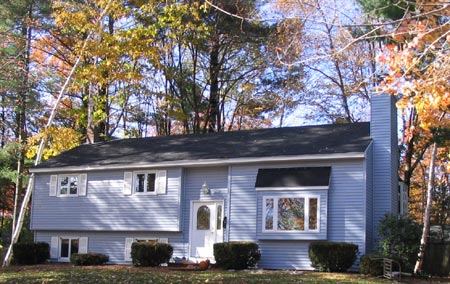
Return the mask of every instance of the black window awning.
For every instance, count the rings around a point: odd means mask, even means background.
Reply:
[[[260,169],[259,168],[255,186],[257,188],[280,188],[284,187],[297,188],[326,188],[328,189],[330,181],[331,167],[299,167],[297,168],[268,168]]]

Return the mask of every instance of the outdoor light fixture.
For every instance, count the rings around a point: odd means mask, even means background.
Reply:
[[[211,193],[210,190],[210,189],[207,184],[206,181],[205,181],[202,186],[201,189],[204,194],[209,195]]]

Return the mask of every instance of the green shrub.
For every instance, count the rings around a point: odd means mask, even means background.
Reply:
[[[420,241],[422,230],[420,225],[416,223],[410,218],[406,216],[399,216],[390,214],[386,214],[380,222],[379,233],[382,239],[379,243],[380,254],[386,257],[394,259],[400,263],[402,271],[412,272],[416,261],[420,246]]]
[[[257,263],[261,256],[258,245],[253,242],[227,242],[223,243],[218,243],[214,244],[214,255],[216,262],[216,266],[226,269],[236,269],[238,270],[256,266]]]
[[[359,267],[359,273],[364,274],[372,276],[379,276],[383,274],[383,256],[374,254],[366,254],[368,255],[363,255],[360,260]]]
[[[86,253],[82,254],[78,253],[75,253],[71,255],[70,260],[71,263],[77,266],[78,266],[101,265],[106,263],[109,261],[109,257],[106,255],[98,253]]]
[[[28,265],[44,263],[50,256],[50,251],[49,244],[44,242],[39,242],[35,243],[30,242],[26,243],[17,243],[13,245],[13,255],[15,264]]]
[[[154,242],[133,242],[131,249],[131,254],[133,265],[138,266],[158,266],[163,263],[167,263],[172,256],[173,248],[170,244]]]
[[[313,267],[320,271],[333,272],[344,272],[348,270],[353,264],[356,259],[358,251],[358,246],[352,243],[338,242],[318,241],[316,242],[312,242],[309,247],[309,256]]]

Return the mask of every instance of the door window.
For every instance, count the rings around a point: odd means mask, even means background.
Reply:
[[[209,230],[210,228],[210,210],[207,205],[203,205],[197,209],[197,230]]]
[[[217,230],[221,230],[222,228],[222,205],[218,205],[217,208],[217,223],[216,228]]]

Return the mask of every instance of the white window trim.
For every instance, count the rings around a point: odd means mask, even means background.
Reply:
[[[157,195],[158,181],[159,180],[158,175],[158,171],[134,171],[133,173],[132,186],[132,190],[133,194],[146,195]],[[136,187],[137,175],[139,174],[143,174],[145,175],[145,179],[144,190],[147,188],[147,178],[148,174],[155,174],[154,189],[155,190],[148,192],[150,191],[139,192],[134,189],[136,189],[135,185]]]
[[[77,239],[78,241],[78,253],[87,253],[88,242],[88,238],[87,237],[73,236],[58,236],[57,238],[58,242],[57,251],[57,257],[58,261],[63,262],[70,262],[70,256],[72,253],[70,250],[70,242],[73,240]],[[64,239],[68,239],[69,241],[69,256],[67,257],[61,257],[61,252],[62,240]]]
[[[81,179],[81,175],[77,174],[62,174],[58,175],[57,189],[56,196],[59,197],[78,197],[79,195],[81,184],[80,186]],[[63,178],[66,178],[67,176],[70,180],[70,177],[77,177],[77,193],[75,194],[71,194],[70,191],[70,185],[69,188],[67,190],[67,194],[61,194],[61,182]]]
[[[258,191],[289,191],[308,190],[328,190],[329,188],[329,186],[303,186],[299,187],[284,187],[280,188],[264,187],[256,187],[255,190]]]
[[[263,196],[262,199],[262,225],[261,223],[263,233],[286,234],[299,234],[316,233],[320,233],[321,210],[320,205],[320,195],[310,194],[291,194],[287,195],[279,196],[271,195]],[[304,225],[306,229],[301,231],[299,230],[278,230],[278,198],[305,198],[305,208]],[[317,198],[317,229],[311,230],[309,228],[309,198]],[[269,230],[265,228],[265,218],[266,200],[268,199],[274,199],[273,225],[273,229]]]

